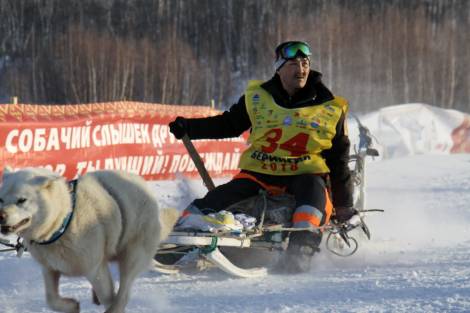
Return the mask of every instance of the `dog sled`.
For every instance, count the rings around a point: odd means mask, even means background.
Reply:
[[[243,201],[225,209],[224,212],[238,213],[244,216],[248,214],[256,219],[257,223],[248,229],[227,229],[215,232],[196,230],[180,230],[176,228],[162,244],[154,259],[154,270],[163,273],[174,273],[206,269],[212,267],[216,267],[229,274],[238,277],[259,277],[267,274],[267,267],[256,267],[246,268],[236,265],[223,251],[230,249],[260,249],[283,252],[287,247],[290,232],[303,231],[307,229],[291,228],[289,224],[293,206],[295,200],[289,195],[285,194],[274,196],[263,193],[255,197]],[[359,247],[359,243],[355,236],[361,233],[368,239],[372,237],[365,221],[367,213],[383,210],[371,210],[366,208],[366,158],[378,156],[378,151],[372,147],[372,137],[368,129],[356,118],[359,131],[359,142],[350,158],[350,167],[354,185],[354,205],[359,213],[353,219],[341,224],[333,222],[323,226],[321,230],[326,238],[325,246],[328,251],[339,256],[346,257],[355,253]],[[211,191],[214,185],[190,139],[185,135],[183,141],[199,172],[207,188]]]
[[[267,267],[253,267],[247,268],[236,265],[231,258],[226,256],[226,250],[233,249],[283,251],[287,248],[290,233],[296,231],[302,231],[307,229],[291,228],[289,224],[293,206],[295,200],[288,194],[273,196],[263,193],[255,197],[236,204],[226,209],[227,212],[241,212],[241,214],[252,214],[257,222],[250,229],[224,230],[215,232],[196,230],[180,230],[174,229],[169,236],[161,245],[154,258],[153,270],[168,274],[191,270],[200,270],[210,267],[216,267],[231,275],[239,277],[257,277],[267,275]],[[346,257],[355,253],[360,245],[355,237],[358,232],[364,234],[368,240],[372,236],[365,222],[365,218],[368,213],[382,210],[371,210],[366,208],[366,158],[378,156],[378,151],[372,147],[372,137],[368,129],[356,119],[359,130],[359,142],[350,158],[350,165],[354,186],[354,205],[360,214],[355,219],[341,224],[331,222],[327,225],[323,226],[321,230],[326,238],[325,246],[328,251],[336,255]],[[211,189],[215,187],[191,141],[186,135],[183,141],[199,172],[207,188]],[[6,247],[0,251],[16,251],[19,258],[25,250],[22,242],[22,238],[18,237],[15,243],[11,238],[0,238],[0,244]]]

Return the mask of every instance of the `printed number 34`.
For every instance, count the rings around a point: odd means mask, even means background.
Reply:
[[[267,146],[262,146],[262,151],[266,153],[273,153],[277,148],[284,150],[289,151],[291,156],[299,156],[304,155],[308,153],[307,149],[307,145],[309,137],[308,133],[299,133],[295,135],[291,138],[282,143],[277,142],[282,138],[282,129],[278,128],[274,128],[265,133],[265,140],[270,144]]]

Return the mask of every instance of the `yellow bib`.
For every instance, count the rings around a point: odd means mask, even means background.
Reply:
[[[347,111],[347,102],[344,98],[336,97],[330,101],[317,105],[293,109],[284,108],[276,104],[273,98],[267,91],[260,87],[262,81],[250,81],[245,94],[245,102],[252,126],[252,130],[248,140],[250,147],[244,151],[241,157],[239,167],[251,171],[273,175],[294,175],[308,173],[328,173],[329,169],[320,153],[324,150],[331,148],[333,139],[336,133],[336,125],[342,113]]]

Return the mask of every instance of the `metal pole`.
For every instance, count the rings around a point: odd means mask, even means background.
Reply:
[[[195,148],[188,135],[184,135],[182,138],[183,143],[187,150],[197,169],[205,185],[209,191],[215,188],[215,186],[199,154]]]

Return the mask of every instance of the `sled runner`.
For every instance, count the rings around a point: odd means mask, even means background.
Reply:
[[[253,227],[240,229],[235,227],[214,231],[204,231],[200,229],[189,230],[180,230],[176,228],[162,245],[155,257],[154,268],[157,272],[168,273],[176,273],[190,268],[198,270],[214,266],[232,275],[240,277],[259,277],[267,274],[267,269],[263,267],[250,268],[246,269],[237,266],[224,255],[223,250],[227,248],[280,250],[286,250],[289,238],[289,233],[296,231],[304,231],[308,229],[290,228],[290,221],[295,201],[292,196],[285,194],[274,196],[264,193],[226,208],[225,213],[233,219],[236,214],[251,215],[256,218],[257,223]],[[354,219],[342,224],[331,222],[320,229],[326,237],[326,247],[328,251],[339,256],[350,256],[358,250],[358,242],[351,234],[351,230],[360,229],[365,236],[370,239],[370,232],[364,220],[365,215],[369,212],[382,210],[366,210],[366,196],[365,157],[370,156],[378,156],[378,151],[372,148],[372,138],[368,129],[356,118],[359,130],[359,143],[354,152],[350,157],[350,166],[354,184],[354,204],[359,213]],[[211,191],[214,185],[203,163],[189,138],[185,136],[183,141],[199,172],[207,188]]]

